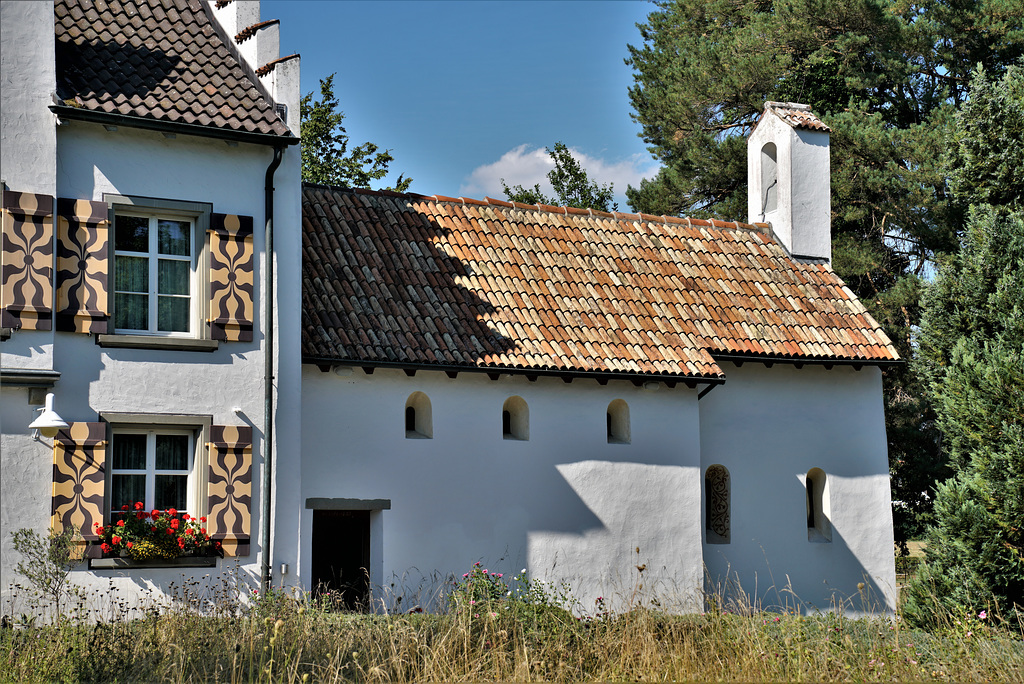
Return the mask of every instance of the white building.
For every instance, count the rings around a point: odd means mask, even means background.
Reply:
[[[98,557],[93,543],[72,580],[138,592],[226,571],[236,558],[253,582],[342,590],[349,602],[368,596],[405,607],[480,560],[490,569],[572,584],[585,609],[602,595],[618,606],[651,594],[677,610],[700,610],[708,589],[768,606],[894,608],[892,530],[880,369],[898,358],[881,329],[829,267],[828,128],[800,105],[772,103],[750,139],[750,223],[727,223],[324,187],[299,183],[297,57],[278,58],[277,23],[260,20],[258,2],[109,2],[102,6],[59,0],[55,4],[2,2],[2,168],[4,200],[0,535],[21,528],[76,527],[86,538],[130,497],[207,516],[228,557],[175,559],[162,564]],[[70,427],[53,440],[33,438],[28,427],[47,390]],[[266,234],[274,219],[273,332],[267,345]],[[5,601],[18,559],[6,542],[0,545]]]

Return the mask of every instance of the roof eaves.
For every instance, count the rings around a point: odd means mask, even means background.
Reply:
[[[267,134],[209,126],[147,118],[62,105],[50,105],[49,109],[60,118],[110,125],[205,137],[272,146],[293,145],[300,143],[300,139],[292,134],[284,135]]]

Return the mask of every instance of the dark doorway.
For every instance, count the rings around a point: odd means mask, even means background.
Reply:
[[[312,579],[315,596],[327,595],[333,598],[338,608],[357,610],[368,608],[369,591],[370,543],[370,510],[314,510],[312,534]]]

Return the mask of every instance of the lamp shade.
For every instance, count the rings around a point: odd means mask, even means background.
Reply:
[[[45,399],[45,405],[41,413],[29,426],[29,428],[38,430],[44,436],[48,438],[55,437],[58,431],[70,427],[53,409],[54,394],[48,393]]]

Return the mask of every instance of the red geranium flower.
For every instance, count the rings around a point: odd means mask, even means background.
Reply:
[[[207,517],[205,516],[203,516],[199,519],[201,523],[203,523],[207,522]]]
[[[126,544],[126,548],[131,549],[133,546],[133,542],[129,541]]]
[[[144,504],[141,502],[137,502],[133,505],[136,511],[140,511],[144,508]]]
[[[111,537],[111,541],[115,546],[120,544],[121,542],[121,537],[116,535],[115,535]]]
[[[123,527],[125,524],[125,523],[124,519],[120,519],[117,523],[118,528],[119,527]]]
[[[177,517],[178,513],[176,509],[172,507],[167,512],[173,517]]]
[[[154,520],[158,518],[161,512],[157,509],[153,509],[150,513],[150,515]]]
[[[201,527],[200,532],[205,535],[207,532],[206,528],[202,528]]]
[[[172,519],[170,524],[172,528],[176,530],[180,527],[180,522],[177,518],[173,518],[175,519]]]
[[[112,547],[108,544],[104,542],[104,543],[101,544],[101,549],[103,553],[109,553],[112,551]]]
[[[129,510],[129,506],[128,504],[124,504],[121,508],[122,511],[127,511]]]
[[[104,527],[100,526],[98,526],[95,531],[97,535],[102,536],[104,533]]]
[[[180,537],[178,539],[178,545],[180,549],[184,549],[185,543],[184,539]]]
[[[172,529],[167,529],[166,532],[170,535],[174,535],[175,533],[176,532]]]

